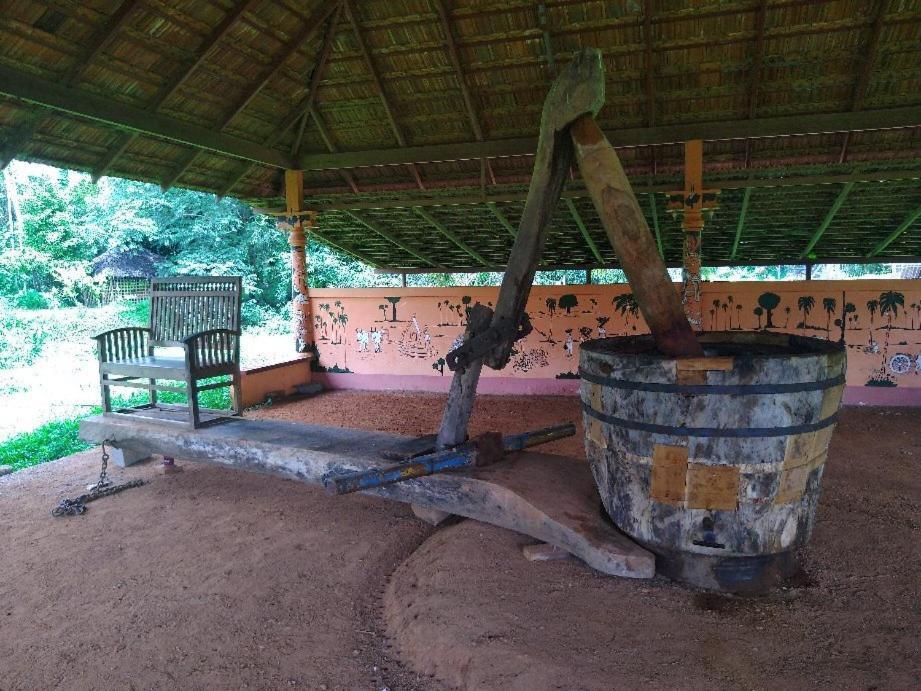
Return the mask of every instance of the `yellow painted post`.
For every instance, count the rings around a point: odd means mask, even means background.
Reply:
[[[315,223],[315,212],[303,212],[303,170],[285,170],[285,193],[287,217],[279,223],[279,228],[288,232],[288,243],[291,249],[292,285],[293,290],[292,309],[292,321],[295,338],[295,347],[297,352],[308,352],[314,342],[312,318],[307,280],[307,237],[310,229]]]

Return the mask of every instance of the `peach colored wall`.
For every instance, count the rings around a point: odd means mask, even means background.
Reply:
[[[301,354],[286,361],[264,366],[241,370],[241,387],[243,406],[247,407],[264,402],[268,394],[278,392],[287,395],[294,394],[294,387],[300,384],[308,384],[311,380],[311,373],[310,364],[312,356],[305,354]]]
[[[845,316],[845,340],[848,350],[848,386],[921,387],[921,281],[897,280],[862,280],[858,281],[827,281],[708,283],[703,284],[704,329],[713,330],[764,328],[838,340],[841,334],[840,321],[845,304],[854,306]],[[498,288],[312,289],[310,293],[319,371],[391,375],[419,375],[438,378],[452,375],[440,362],[464,330],[466,305],[495,302]],[[643,319],[617,300],[629,291],[628,285],[579,286],[534,286],[527,307],[535,330],[518,344],[510,364],[500,372],[484,368],[484,378],[563,379],[574,377],[578,369],[579,343],[584,339],[646,332]],[[754,312],[766,293],[774,293],[780,300],[769,316],[763,305],[760,317]],[[834,300],[833,312],[827,313],[825,300]],[[813,298],[811,307],[801,304],[800,298]],[[896,303],[895,312],[884,305]],[[386,298],[399,298],[395,305]]]

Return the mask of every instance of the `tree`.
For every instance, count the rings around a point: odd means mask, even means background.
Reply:
[[[827,319],[826,330],[830,335],[831,318],[832,314],[837,310],[837,302],[835,298],[827,297],[822,300],[823,309],[827,312]]]
[[[576,295],[572,294],[565,294],[560,297],[558,304],[560,307],[566,310],[567,315],[569,315],[572,309],[578,306],[578,300]]]
[[[753,313],[755,315],[758,317],[758,329],[760,330],[762,327],[762,316],[764,312],[763,308],[759,306],[759,307],[754,308]]]
[[[784,310],[786,317],[784,328],[788,328],[789,324],[790,315],[792,311],[792,310],[790,306],[785,306]]]
[[[799,296],[797,303],[798,309],[803,312],[803,317],[802,328],[804,334],[808,324],[807,325],[808,316],[816,303],[814,297],[806,295],[808,296]]]
[[[557,305],[556,299],[552,297],[548,297],[545,303],[548,309],[551,318],[554,316]]]
[[[765,329],[776,328],[772,319],[774,310],[779,306],[781,299],[778,295],[772,292],[764,292],[758,298],[758,305],[766,311],[766,318]]]
[[[887,316],[888,322],[887,330],[891,331],[893,318],[898,316],[898,310],[899,306],[904,307],[904,294],[896,291],[886,291],[880,294],[878,303],[880,316]]]
[[[874,317],[879,307],[879,301],[872,299],[866,302],[867,309],[870,313],[870,321],[868,329],[869,333],[869,345],[873,347],[873,329]]]
[[[398,295],[393,297],[386,297],[385,299],[391,304],[392,308],[392,318],[390,321],[394,322],[398,321],[397,320],[396,304],[402,299]]]

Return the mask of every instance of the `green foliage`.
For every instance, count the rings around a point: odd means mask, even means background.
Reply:
[[[49,308],[50,304],[48,298],[43,294],[34,289],[30,288],[21,293],[14,298],[14,303],[16,307],[23,309],[28,309],[32,310],[45,309]]]
[[[79,418],[46,423],[31,432],[17,435],[0,443],[0,465],[11,465],[15,471],[41,463],[50,461],[88,449],[91,445],[78,438]]]

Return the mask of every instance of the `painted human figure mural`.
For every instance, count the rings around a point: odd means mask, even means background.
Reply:
[[[837,282],[814,281],[781,283],[702,284],[707,329],[742,331],[763,330],[822,338],[846,343],[849,357],[849,385],[890,386],[921,386],[921,282],[903,282],[891,289],[874,282]],[[474,304],[495,302],[497,288],[466,288],[457,290],[433,288],[431,297],[418,288],[398,293],[373,289],[354,292],[315,289],[311,302],[314,332],[320,351],[320,364],[329,371],[341,372],[347,369],[367,374],[412,374],[440,377],[451,372],[440,361],[461,344],[467,312]],[[628,286],[591,286],[534,286],[527,308],[534,328],[530,335],[515,344],[516,353],[505,371],[484,370],[483,377],[578,378],[579,346],[590,339],[646,333],[646,328],[637,301]]]

